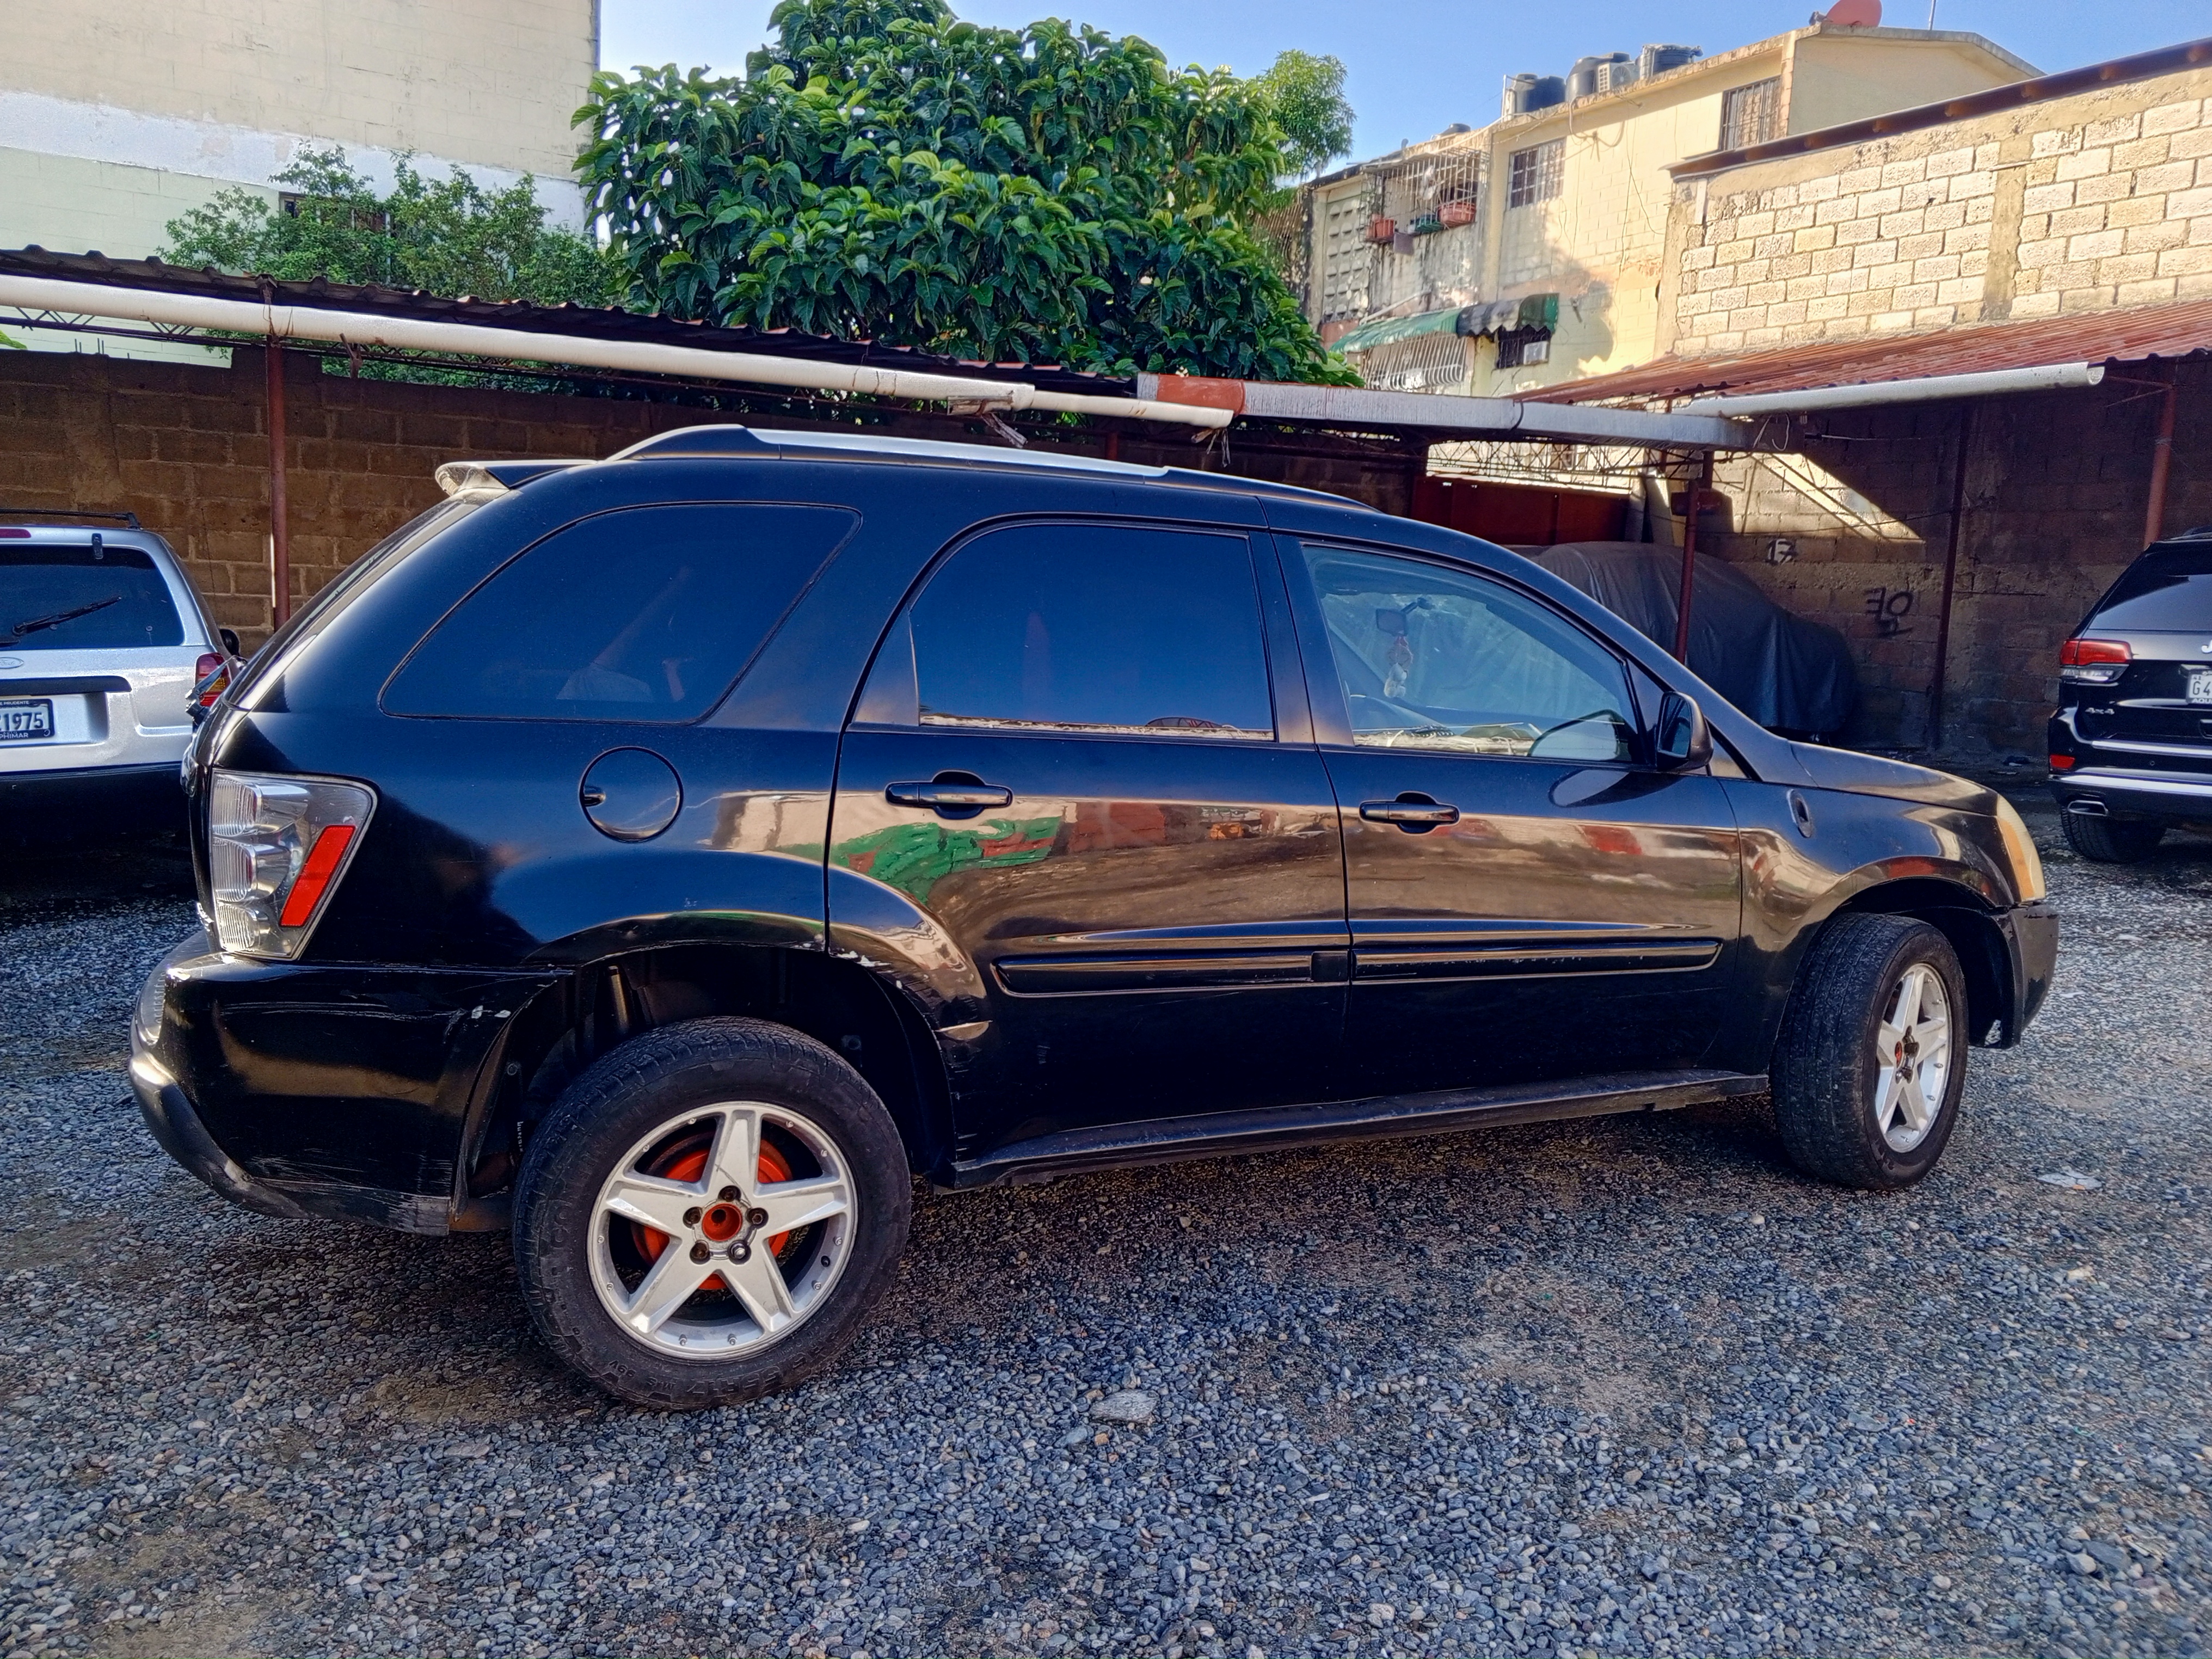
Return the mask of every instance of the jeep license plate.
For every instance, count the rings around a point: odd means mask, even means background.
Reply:
[[[51,738],[55,735],[52,700],[48,699],[0,699],[0,740],[21,740]],[[2203,677],[2212,688],[2212,673]],[[2206,701],[2212,701],[2212,689],[2208,690]]]
[[[2187,700],[2193,704],[2212,704],[2212,669],[2197,669],[2188,672],[2186,691]]]

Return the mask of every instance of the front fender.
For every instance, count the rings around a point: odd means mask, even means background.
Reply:
[[[1748,1073],[1765,1071],[1799,966],[1824,923],[1842,910],[1869,908],[1905,910],[1964,908],[1987,918],[2011,908],[2010,877],[2000,860],[1995,821],[1960,806],[1929,804],[1906,805],[1892,798],[1730,780],[1727,787],[1741,830],[1744,866],[1745,1015],[1731,1030],[1726,1062]],[[1802,827],[1791,796],[1803,800],[1811,827]],[[1887,891],[1897,902],[1869,903]]]

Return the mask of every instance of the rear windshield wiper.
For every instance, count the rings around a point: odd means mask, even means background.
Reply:
[[[16,623],[9,632],[10,639],[18,639],[30,633],[53,627],[97,611],[122,602],[118,594],[71,609]]]

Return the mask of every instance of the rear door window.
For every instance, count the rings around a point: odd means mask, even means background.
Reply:
[[[605,514],[576,523],[537,543],[481,584],[429,634],[387,686],[382,706],[394,714],[677,722],[699,718],[719,702],[859,520],[849,510],[806,506],[742,504],[644,507]]]
[[[1257,590],[1246,538],[1133,526],[1052,524],[1015,526],[988,533],[958,550],[931,580],[911,612],[921,724],[1231,739],[1273,735],[1273,719]]]
[[[149,554],[143,550],[88,543],[80,545],[0,545],[0,651],[10,653],[178,646],[184,641],[183,623],[164,577]]]
[[[2121,577],[2094,612],[2092,624],[2124,630],[2212,632],[2212,541],[2200,545],[2156,547],[2138,559]]]

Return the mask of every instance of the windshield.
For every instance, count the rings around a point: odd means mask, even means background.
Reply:
[[[0,546],[0,652],[58,651],[178,646],[185,639],[182,622],[163,577],[148,551],[88,542],[82,545]]]
[[[2194,544],[2154,547],[2125,572],[2094,612],[2089,625],[2128,630],[2212,632],[2212,542]]]

